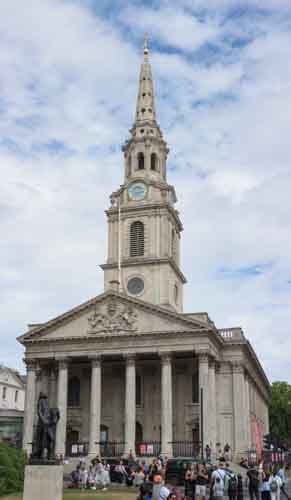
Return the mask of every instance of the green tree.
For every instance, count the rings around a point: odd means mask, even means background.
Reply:
[[[2,443],[0,445],[0,496],[7,493],[12,493],[20,491],[23,489],[24,475],[24,469],[26,461],[26,457],[24,452],[13,447]]]
[[[286,382],[277,381],[272,384],[271,389],[270,416],[270,432],[278,437],[280,442],[287,442],[290,447],[291,441],[291,385]]]

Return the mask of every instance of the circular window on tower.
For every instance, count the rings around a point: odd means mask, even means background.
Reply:
[[[138,277],[133,277],[128,280],[127,287],[128,292],[132,295],[141,295],[144,290],[144,282],[142,278]]]

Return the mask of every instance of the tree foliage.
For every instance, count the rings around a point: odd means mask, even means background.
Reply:
[[[0,443],[0,496],[6,494],[22,491],[23,490],[24,474],[24,469],[26,461],[26,456],[24,452],[11,446],[6,444]]]
[[[286,382],[277,381],[272,384],[271,389],[270,416],[270,428],[271,434],[273,434],[279,438],[279,441],[288,443],[290,447],[291,441],[291,385]]]

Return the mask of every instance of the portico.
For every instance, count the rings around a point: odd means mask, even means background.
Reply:
[[[155,450],[158,442],[159,452],[167,456],[173,456],[173,442],[178,441],[193,442],[193,428],[196,432],[196,447],[199,447],[199,401],[193,402],[193,374],[191,374],[191,363],[195,373],[199,364],[199,354],[192,352],[176,353],[168,351],[155,351],[143,355],[136,353],[123,353],[119,356],[112,356],[106,353],[85,357],[69,356],[60,360],[40,359],[27,362],[28,382],[27,390],[34,398],[34,402],[31,397],[27,412],[28,417],[25,426],[25,447],[29,453],[35,414],[37,394],[45,387],[49,387],[49,394],[53,394],[54,378],[57,374],[57,393],[56,406],[61,409],[61,417],[58,427],[56,453],[65,455],[68,451],[67,431],[71,426],[78,434],[77,443],[83,443],[89,456],[100,455],[100,442],[105,443],[101,435],[101,428],[107,428],[106,441],[119,443],[119,452],[123,446],[123,455],[127,457],[130,452],[140,452],[142,443],[155,443]],[[91,389],[86,392],[86,402],[80,393],[80,398],[75,400],[76,406],[68,406],[69,381],[79,373],[80,391],[86,383]],[[184,371],[185,379],[183,408],[179,399],[181,399],[179,379]],[[184,413],[186,404],[189,420],[185,428],[179,420],[179,413]],[[136,442],[136,428],[137,422],[142,432],[139,443]],[[116,410],[119,422],[115,424]],[[86,425],[81,423],[85,417]],[[198,376],[194,378],[198,384]],[[102,391],[103,384],[106,389]],[[194,390],[198,394],[198,388]],[[135,387],[138,382],[139,388]],[[203,357],[205,364],[205,353]]]

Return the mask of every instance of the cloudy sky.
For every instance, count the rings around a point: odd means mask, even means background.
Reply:
[[[124,0],[10,0],[0,3],[0,208],[1,233],[0,256],[0,362],[22,369],[23,350],[14,338],[26,330],[27,323],[45,321],[101,292],[103,288],[103,275],[98,265],[106,260],[107,231],[104,210],[109,204],[108,196],[123,181],[123,162],[120,148],[133,121],[144,30],[149,32],[159,121],[171,150],[168,163],[168,182],[175,184],[184,228],[182,247],[183,269],[189,281],[185,288],[185,311],[207,311],[218,327],[241,326],[257,351],[270,380],[291,380],[291,237],[290,224],[291,202],[290,134],[291,126],[291,0],[178,0],[143,1]]]

